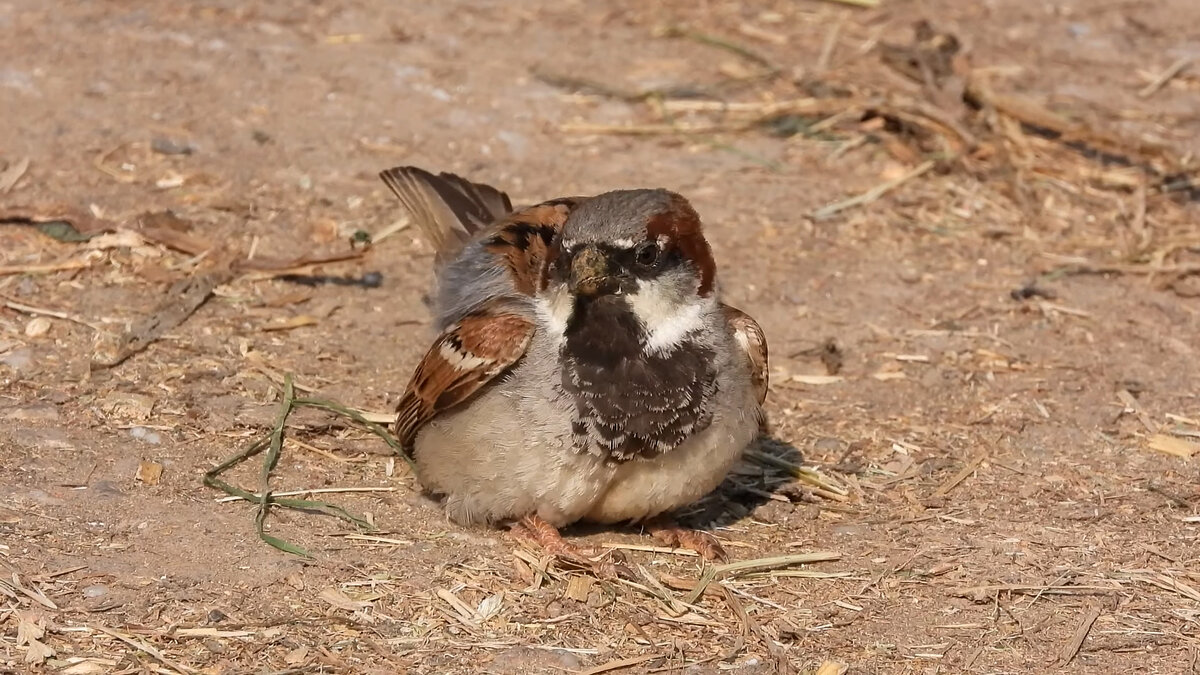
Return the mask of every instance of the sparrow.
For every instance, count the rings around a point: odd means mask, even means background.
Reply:
[[[760,430],[768,382],[766,338],[754,318],[720,301],[714,258],[697,213],[683,196],[664,189],[624,189],[586,197],[562,197],[515,210],[506,193],[455,175],[402,165],[379,174],[435,251],[436,282],[430,297],[436,334],[398,401],[395,431],[425,491],[441,499],[450,520],[461,525],[506,524],[552,553],[580,552],[563,539],[558,529],[576,522],[643,524],[664,544],[691,548],[710,560],[725,554],[712,535],[677,527],[667,514],[713,491]]]

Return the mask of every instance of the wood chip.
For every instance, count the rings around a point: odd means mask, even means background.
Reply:
[[[1172,421],[1196,427],[1200,427],[1200,420],[1198,420],[1175,414],[1167,413],[1165,416]]]
[[[98,352],[93,358],[93,368],[100,369],[116,366],[143,350],[185,321],[212,296],[214,289],[233,278],[232,272],[226,267],[209,272],[188,277],[173,284],[164,298],[149,316],[135,323],[119,340],[113,353]]]
[[[799,374],[791,376],[790,381],[802,384],[818,386],[831,384],[841,382],[845,380],[843,376],[829,375],[810,375]]]
[[[117,248],[137,248],[145,245],[145,241],[139,233],[132,230],[120,229],[114,232],[102,234],[92,238],[84,244],[84,248],[90,250],[105,250]]]
[[[578,675],[597,675],[627,668],[658,658],[662,658],[662,656],[657,654],[650,654],[650,655],[614,660],[579,672]]]
[[[38,316],[45,316],[60,319],[87,326],[95,330],[100,330],[99,325],[68,313],[44,308],[27,305],[9,300],[5,300],[2,305],[16,311]]]
[[[819,666],[814,675],[844,675],[848,669],[848,665],[834,661],[826,660]]]
[[[214,248],[213,243],[192,234],[193,225],[191,221],[183,218],[169,211],[147,212],[137,217],[137,231],[145,239],[154,243],[196,257]]]
[[[315,317],[305,314],[291,317],[284,320],[271,323],[261,326],[260,330],[264,332],[284,331],[302,327],[315,325],[319,322]]]
[[[309,653],[309,649],[307,645],[302,645],[288,652],[284,656],[284,662],[291,666],[296,666],[302,664],[307,658]]]
[[[51,600],[34,584],[27,585],[23,584],[18,574],[14,572],[11,576],[11,581],[0,579],[0,592],[9,591],[18,592],[26,596],[47,609],[58,610],[58,606]],[[15,593],[6,593],[6,594],[15,596]]]
[[[1083,616],[1070,641],[1061,650],[1058,657],[1059,665],[1065,666],[1073,660],[1078,653],[1091,630],[1093,625],[1101,613],[1100,608],[1093,606]]]
[[[164,468],[162,464],[151,461],[141,461],[135,474],[136,480],[151,486],[159,484]]]
[[[569,578],[565,593],[565,597],[578,602],[586,602],[594,583],[593,577],[584,575],[573,575]]]
[[[1147,440],[1147,447],[1152,450],[1184,458],[1189,458],[1200,452],[1200,444],[1179,437],[1163,434],[1155,434]]]
[[[351,611],[358,611],[371,606],[369,602],[353,600],[339,589],[331,587],[324,590],[318,595],[319,599],[331,605],[336,608]]]
[[[1150,433],[1155,434],[1158,432],[1158,426],[1154,423],[1146,412],[1142,408],[1135,397],[1128,390],[1122,389],[1117,392],[1117,396],[1127,409],[1135,413],[1142,424]]]
[[[987,456],[987,452],[981,452],[959,471],[939,487],[932,495],[932,497],[939,498],[947,496],[953,489],[972,474],[983,462]]]

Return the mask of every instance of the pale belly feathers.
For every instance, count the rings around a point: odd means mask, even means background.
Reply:
[[[416,438],[414,457],[420,482],[430,492],[444,496],[448,516],[457,523],[493,523],[535,514],[559,527],[580,520],[604,523],[644,520],[691,503],[715,489],[744,450],[755,438],[759,429],[758,406],[746,366],[720,367],[711,425],[660,457],[614,464],[571,447],[574,404],[557,385],[562,380],[556,358],[530,358],[539,353],[552,353],[538,336],[527,355],[509,374],[461,408],[441,415],[425,426]]]

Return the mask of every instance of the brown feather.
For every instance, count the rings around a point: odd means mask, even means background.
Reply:
[[[410,453],[419,430],[437,415],[465,401],[486,384],[516,363],[525,353],[534,331],[534,323],[529,319],[513,312],[502,304],[481,308],[446,329],[434,342],[417,367],[397,407],[396,434],[405,450]]]
[[[561,198],[513,212],[509,197],[499,190],[446,173],[436,175],[414,166],[388,168],[379,175],[413,217],[414,222],[435,248],[438,267],[454,259],[473,237],[481,237],[483,248],[495,258],[495,265],[507,268],[518,293],[531,296],[544,287],[545,272],[551,256],[553,242],[579,198]],[[533,322],[507,305],[504,298],[496,298],[444,329],[419,363],[397,407],[396,433],[409,453],[421,428],[441,413],[465,401],[522,358],[535,330]]]
[[[455,257],[470,238],[512,212],[511,202],[505,193],[485,184],[474,183],[450,173],[433,174],[417,167],[401,166],[381,171],[380,176],[409,212],[416,226],[429,241],[436,251],[436,263],[441,265]]]
[[[711,249],[702,232],[700,218],[685,198],[677,194],[671,193],[671,208],[652,217],[647,224],[647,237],[654,239],[665,237],[668,242],[668,246],[678,251],[686,259],[692,261],[700,277],[700,282],[698,291],[701,296],[708,296],[713,288],[716,268]]]
[[[509,215],[484,242],[485,248],[499,259],[507,268],[519,293],[531,296],[545,287],[546,266],[551,262],[553,241],[562,228],[571,210],[583,198],[564,198],[533,206]]]
[[[751,317],[743,312],[729,305],[722,305],[723,310],[730,325],[738,338],[739,345],[743,347],[751,367],[751,378],[757,392],[758,403],[762,405],[765,400],[769,384],[768,355],[768,348],[765,335],[758,323]]]

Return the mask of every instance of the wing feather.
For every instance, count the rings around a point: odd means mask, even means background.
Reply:
[[[532,320],[503,306],[476,310],[450,326],[438,336],[417,367],[397,407],[396,433],[406,451],[411,454],[413,444],[420,429],[439,414],[464,402],[483,387],[517,363],[525,353],[534,333],[534,324]]]
[[[446,173],[435,174],[414,166],[400,166],[381,171],[380,177],[407,209],[417,227],[433,246],[436,252],[436,261],[440,265],[454,258],[470,238],[503,218],[512,211],[511,202],[505,193],[486,184],[474,183],[454,174]]]
[[[752,381],[756,389],[759,404],[762,405],[765,400],[769,384],[768,357],[768,348],[765,335],[758,323],[747,314],[729,305],[723,305],[723,310],[739,344],[750,363]]]
[[[462,404],[519,361],[524,354],[536,329],[527,300],[541,289],[553,254],[553,244],[571,210],[582,198],[569,196],[513,211],[508,195],[490,186],[474,183],[450,173],[434,174],[416,167],[402,166],[381,171],[380,176],[412,216],[415,224],[436,249],[436,264],[441,267],[455,260],[468,242],[477,239],[488,259],[465,267],[475,273],[493,267],[507,270],[511,283],[489,288],[457,304],[470,309],[447,326],[437,337],[416,368],[397,407],[396,433],[409,454],[421,428],[441,413]]]

